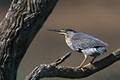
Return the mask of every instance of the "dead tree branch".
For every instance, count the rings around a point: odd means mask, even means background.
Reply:
[[[26,80],[38,80],[42,78],[49,77],[56,77],[69,78],[73,79],[80,78],[84,78],[89,76],[109,66],[120,59],[120,49],[115,50],[112,54],[111,54],[103,59],[100,60],[95,62],[92,64],[88,63],[90,64],[88,64],[83,67],[84,71],[80,69],[78,69],[75,67],[66,67],[58,66],[58,65],[66,60],[71,54],[72,53],[68,53],[64,56],[54,62],[50,64],[43,64],[39,66],[36,67],[26,78]]]
[[[47,18],[50,14],[54,8],[58,0],[13,0],[9,9],[5,17],[1,23],[0,24],[0,80],[16,80],[17,71],[20,63],[22,59],[25,54],[25,53],[33,39],[37,33],[42,27]]]

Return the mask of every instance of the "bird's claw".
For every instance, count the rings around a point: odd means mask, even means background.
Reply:
[[[84,66],[85,67],[92,65],[92,63],[89,63]]]
[[[78,66],[77,69],[80,69],[84,72],[85,71],[82,67]]]
[[[85,70],[82,68],[81,69],[84,73]]]

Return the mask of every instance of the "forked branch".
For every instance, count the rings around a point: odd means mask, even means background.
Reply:
[[[36,67],[26,78],[26,80],[38,80],[42,78],[49,77],[55,77],[70,78],[74,79],[77,78],[82,78],[87,77],[105,68],[109,66],[120,59],[120,49],[117,49],[108,56],[100,60],[95,62],[92,64],[90,64],[90,63],[86,65],[83,67],[84,71],[75,67],[71,67],[59,66],[58,65],[65,61],[71,54],[72,53],[68,53],[54,62],[50,64],[41,64],[41,65]]]

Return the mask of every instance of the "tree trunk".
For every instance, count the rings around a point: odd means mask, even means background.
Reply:
[[[47,18],[50,14],[54,8],[58,0],[13,0],[11,5],[5,17],[1,23],[0,24],[0,80],[16,80],[17,71],[20,63],[22,59],[25,54],[25,53],[33,39],[39,30],[40,30]]]

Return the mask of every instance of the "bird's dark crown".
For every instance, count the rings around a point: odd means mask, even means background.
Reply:
[[[77,32],[75,30],[69,29],[60,29],[62,30],[74,32]]]

